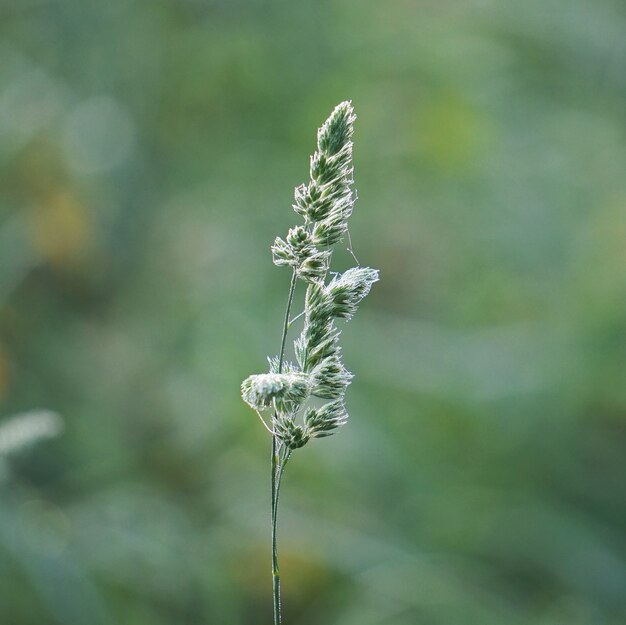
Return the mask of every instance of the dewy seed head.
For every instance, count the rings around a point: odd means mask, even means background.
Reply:
[[[333,247],[348,231],[348,220],[353,211],[355,200],[353,188],[352,141],[356,117],[350,100],[338,104],[318,131],[316,150],[310,158],[310,181],[295,187],[293,208],[305,222],[292,227],[284,238],[277,237],[272,246],[273,264],[291,267],[294,278],[304,281],[307,285],[303,314],[304,320],[302,331],[293,343],[297,363],[284,362],[284,340],[290,324],[285,320],[282,353],[270,361],[270,373],[250,376],[242,385],[242,398],[256,410],[271,409],[274,436],[290,451],[302,446],[312,437],[327,436],[348,420],[344,404],[345,392],[353,376],[343,365],[339,343],[340,331],[336,324],[337,319],[349,320],[354,316],[360,303],[378,279],[378,271],[367,267],[355,267],[327,281]],[[309,396],[330,400],[326,405],[306,410]],[[291,306],[295,286],[293,282],[289,301]],[[302,425],[295,422],[302,412]]]

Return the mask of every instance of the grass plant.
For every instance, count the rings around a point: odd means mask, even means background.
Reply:
[[[350,320],[378,277],[377,269],[356,266],[340,274],[329,273],[333,246],[349,236],[347,222],[353,211],[356,197],[353,187],[352,140],[355,116],[351,102],[346,101],[338,105],[318,131],[317,148],[310,160],[310,181],[295,188],[293,209],[303,219],[302,223],[291,228],[285,238],[277,237],[272,246],[273,263],[291,268],[291,277],[278,355],[269,359],[269,372],[250,376],[241,385],[243,399],[255,411],[271,436],[271,527],[274,624],[281,624],[280,579],[277,544],[277,517],[280,488],[284,470],[294,451],[302,447],[312,439],[329,436],[346,423],[348,416],[344,403],[346,390],[353,376],[343,365],[340,344],[340,329],[336,324],[337,320]],[[298,280],[306,282],[303,329],[294,342],[295,363],[284,359],[287,337],[294,320],[291,316]]]

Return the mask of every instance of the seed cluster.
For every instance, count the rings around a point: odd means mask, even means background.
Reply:
[[[304,314],[304,328],[293,344],[297,363],[285,362],[278,358],[269,358],[270,373],[250,376],[242,384],[242,398],[256,410],[272,409],[272,432],[289,451],[301,447],[312,438],[328,436],[347,421],[348,416],[344,404],[345,392],[353,377],[345,368],[341,360],[340,331],[335,324],[336,319],[351,320],[361,301],[369,292],[373,283],[378,280],[378,271],[370,268],[354,267],[326,282],[333,245],[341,240],[347,231],[347,221],[353,210],[355,199],[353,190],[352,139],[355,117],[351,102],[343,102],[337,106],[317,133],[317,149],[310,159],[310,181],[295,188],[293,210],[304,219],[304,223],[291,228],[285,238],[277,237],[271,248],[274,265],[291,267],[296,277],[307,283]],[[320,407],[308,407],[304,404],[312,397],[331,400]],[[304,415],[301,425],[296,422],[301,410]]]

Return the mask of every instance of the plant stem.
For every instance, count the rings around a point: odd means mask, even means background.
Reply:
[[[273,490],[272,513],[272,563],[273,585],[274,625],[280,625],[281,621],[280,582],[280,577],[278,565],[277,540],[277,517],[280,488],[284,469],[292,453],[288,452],[281,461],[279,450],[274,456],[273,469]]]
[[[276,507],[278,488],[277,489],[278,459],[276,437],[272,434],[272,444],[271,475],[272,481],[271,524],[272,558],[273,607],[274,617],[274,625],[280,625],[281,621],[280,590],[280,577],[279,573],[276,534],[276,523],[277,519],[276,514]]]
[[[282,373],[282,369],[284,357],[286,339],[289,326],[289,318],[297,280],[297,275],[294,269],[292,275],[286,311],[284,321],[279,356],[278,373]]]
[[[281,621],[280,588],[280,579],[278,563],[277,538],[277,518],[278,500],[282,474],[290,454],[287,454],[281,463],[279,456],[279,444],[275,435],[272,435],[271,466],[271,521],[272,555],[273,600],[274,614],[274,625],[280,625]],[[291,280],[284,322],[283,326],[279,356],[278,373],[282,373],[286,339],[289,326],[289,318],[297,280],[297,276],[294,269]]]

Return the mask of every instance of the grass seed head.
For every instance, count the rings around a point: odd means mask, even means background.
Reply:
[[[353,212],[355,197],[353,189],[352,140],[356,117],[351,102],[345,100],[336,107],[317,133],[317,149],[310,158],[309,181],[295,188],[293,209],[305,222],[292,227],[284,238],[277,237],[272,246],[273,263],[279,266],[290,266],[295,276],[307,283],[304,310],[304,325],[301,333],[293,343],[297,363],[285,362],[282,356],[269,359],[270,373],[250,376],[242,384],[243,400],[257,410],[273,407],[272,425],[275,435],[288,450],[300,448],[311,438],[328,436],[347,421],[348,416],[344,405],[345,392],[353,377],[341,361],[340,331],[336,324],[337,319],[350,320],[379,276],[377,270],[365,267],[355,267],[327,281],[333,245],[339,242],[348,231],[348,220]],[[320,407],[305,409],[310,395],[330,401]],[[304,409],[304,422],[299,426],[295,420]],[[286,322],[284,332],[290,326]]]

